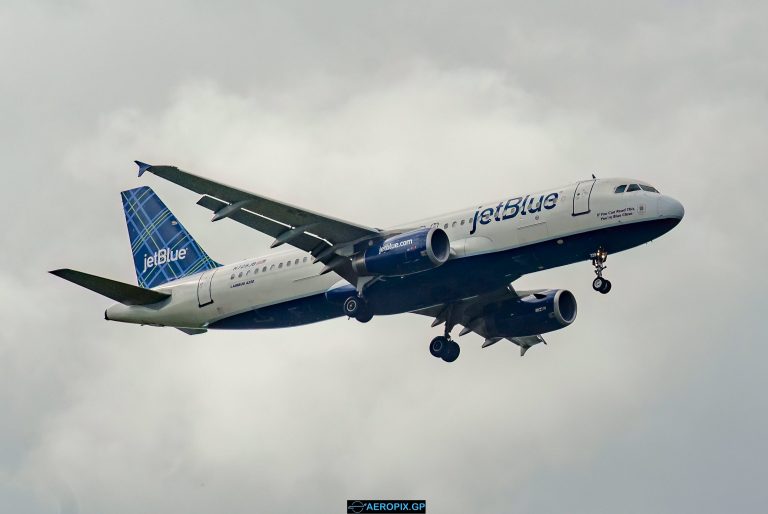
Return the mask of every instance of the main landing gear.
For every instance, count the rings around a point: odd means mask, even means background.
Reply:
[[[366,300],[358,296],[350,296],[345,301],[343,307],[344,314],[349,317],[354,318],[363,323],[366,323],[372,319],[373,315],[373,310]]]
[[[437,336],[430,343],[429,348],[431,355],[435,357],[440,358],[446,362],[454,362],[459,357],[460,351],[460,346],[454,341],[447,336]]]
[[[595,273],[597,276],[593,281],[592,286],[594,290],[603,294],[607,294],[612,288],[611,282],[603,277],[602,274],[603,270],[608,267],[603,264],[607,261],[608,252],[601,247],[595,253],[591,255],[592,263],[595,268]]]
[[[459,345],[451,339],[450,333],[456,323],[456,318],[453,305],[449,304],[437,315],[435,320],[432,325],[433,327],[445,322],[444,335],[433,338],[429,345],[429,350],[432,356],[439,358],[446,362],[453,362],[459,357],[460,351]]]

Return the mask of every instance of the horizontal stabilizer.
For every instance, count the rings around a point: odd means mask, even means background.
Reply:
[[[155,291],[77,271],[69,269],[57,269],[49,272],[52,274],[100,294],[125,305],[147,305],[156,303],[164,300],[170,297],[170,294]]]

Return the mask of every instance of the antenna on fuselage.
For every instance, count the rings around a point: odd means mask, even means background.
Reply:
[[[592,175],[592,179],[596,179],[596,177],[594,173]]]

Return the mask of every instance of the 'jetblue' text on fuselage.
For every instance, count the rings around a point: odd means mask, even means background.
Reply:
[[[477,224],[486,225],[494,221],[499,221],[511,219],[515,217],[519,214],[522,216],[539,212],[543,209],[551,210],[556,206],[558,198],[558,193],[550,193],[546,195],[540,195],[538,199],[532,196],[520,197],[509,199],[506,203],[501,202],[495,207],[490,207],[482,209],[478,209],[475,213],[470,234],[474,234],[477,230]]]

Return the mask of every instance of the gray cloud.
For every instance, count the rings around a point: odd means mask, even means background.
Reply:
[[[0,298],[5,316],[0,331],[0,507],[13,512],[253,512],[340,512],[352,497],[425,497],[432,512],[759,512],[767,499],[759,481],[765,456],[765,330],[760,315],[764,285],[760,192],[766,184],[766,10],[760,3],[585,3],[541,6],[507,2],[281,3],[73,3],[10,2],[0,8],[2,143],[6,184]],[[129,282],[134,280],[117,192],[141,184],[152,185],[213,256],[226,262],[267,251],[268,239],[229,222],[211,225],[191,194],[147,176],[136,180],[132,159],[168,163],[326,213],[382,227],[512,192],[571,182],[589,174],[641,176],[684,202],[688,214],[679,228],[656,242],[610,258],[611,296],[593,295],[587,263],[522,278],[519,285],[567,287],[579,297],[579,321],[521,359],[512,345],[480,350],[477,336],[465,336],[460,361],[445,367],[427,355],[428,321],[413,315],[378,318],[365,326],[343,320],[287,330],[186,336],[175,330],[105,324],[100,316],[107,302],[43,273],[67,265]]]

